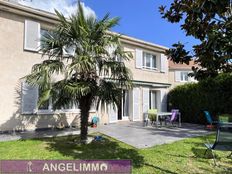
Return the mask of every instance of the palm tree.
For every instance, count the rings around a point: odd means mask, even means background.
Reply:
[[[103,103],[117,105],[120,101],[122,88],[130,88],[132,76],[128,68],[126,68],[124,62],[130,59],[131,55],[129,52],[123,51],[119,40],[120,35],[109,32],[111,28],[118,24],[119,18],[110,18],[108,13],[103,19],[98,20],[93,16],[86,16],[83,10],[81,3],[79,1],[78,6],[77,14],[72,16],[68,19],[64,17],[64,15],[56,11],[59,21],[58,25],[54,29],[43,36],[41,40],[41,45],[42,57],[46,59],[42,63],[33,65],[31,74],[27,76],[26,80],[29,84],[39,86],[40,94],[38,105],[41,105],[46,102],[52,97],[53,109],[57,109],[62,107],[66,107],[72,105],[78,105],[81,112],[81,142],[85,143],[87,139],[88,129],[88,120],[90,108],[94,101],[99,104],[100,100]],[[53,77],[58,76],[60,80],[55,81]]]

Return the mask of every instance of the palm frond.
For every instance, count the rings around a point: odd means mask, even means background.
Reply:
[[[122,89],[118,88],[117,84],[111,81],[107,81],[103,79],[104,80],[100,80],[98,91],[97,90],[96,96],[99,98],[97,99],[103,103],[108,104],[114,104],[114,105],[119,103],[121,99],[122,91]]]
[[[97,20],[95,16],[86,16],[80,1],[78,3],[77,14],[69,16],[69,19],[65,18],[63,14],[57,11],[55,11],[59,19],[57,26],[42,37],[41,42],[41,50],[46,60],[39,64],[33,66],[31,74],[26,77],[28,82],[33,85],[38,85],[41,92],[39,103],[40,104],[48,100],[51,96],[54,104],[54,108],[59,108],[71,105],[76,104],[80,101],[81,97],[91,97],[91,100],[97,97],[100,100],[106,103],[116,103],[121,96],[121,88],[130,88],[132,76],[129,70],[125,66],[124,62],[130,59],[130,54],[123,50],[120,41],[120,35],[109,32],[111,28],[118,24],[120,18],[110,18],[110,14],[106,14],[103,19]],[[54,81],[53,78],[56,74],[63,75],[61,81]],[[109,76],[109,79],[101,79],[100,74],[104,73]],[[109,52],[108,47],[114,47],[113,52]]]

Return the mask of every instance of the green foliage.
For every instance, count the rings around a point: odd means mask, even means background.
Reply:
[[[56,14],[58,17],[58,23],[54,29],[42,37],[41,42],[41,51],[46,60],[39,64],[34,65],[31,73],[26,77],[26,81],[31,84],[39,87],[41,93],[38,105],[42,105],[50,99],[51,97],[53,102],[53,109],[69,106],[74,104],[78,104],[81,111],[81,133],[83,139],[86,139],[87,133],[88,114],[90,107],[93,102],[101,102],[108,104],[112,103],[116,105],[121,98],[120,97],[122,88],[130,88],[132,76],[129,69],[123,63],[131,58],[131,53],[124,51],[119,40],[120,35],[111,33],[110,31],[114,26],[118,24],[119,18],[109,18],[109,14],[105,15],[102,20],[97,20],[95,16],[86,16],[80,1],[79,0],[77,14],[73,15],[68,19],[56,10]],[[115,48],[111,50],[111,52],[109,48]],[[53,78],[58,76],[60,78]],[[118,61],[119,57],[121,61]]]
[[[226,158],[231,152],[216,151],[217,159],[217,166],[213,165],[212,158],[208,158],[210,154],[203,155],[206,149],[203,144],[207,139],[212,143],[215,139],[215,135],[204,137],[191,138],[164,145],[158,145],[154,147],[143,149],[134,148],[128,145],[116,140],[103,135],[104,141],[102,142],[95,142],[85,145],[77,144],[74,140],[80,139],[77,136],[49,138],[43,139],[18,141],[2,142],[0,144],[0,160],[26,160],[30,159],[43,160],[67,160],[94,159],[98,160],[103,159],[107,160],[124,159],[128,159],[132,161],[132,173],[137,174],[176,174],[174,173],[183,174],[204,173],[208,174],[231,173],[232,164],[231,163],[231,158]]]
[[[160,12],[163,18],[167,19],[170,23],[181,23],[181,28],[186,34],[186,36],[191,36],[199,40],[199,44],[193,46],[193,51],[186,51],[183,44],[179,43],[172,46],[174,47],[167,51],[167,54],[170,59],[177,63],[188,63],[191,59],[201,66],[199,67],[193,67],[194,75],[196,79],[201,80],[207,77],[216,77],[220,71],[225,73],[232,72],[231,60],[232,54],[232,44],[231,40],[232,36],[232,11],[231,0],[175,0],[173,1],[168,9],[164,6],[160,6]]]
[[[205,123],[205,119],[203,113],[204,110],[208,110],[213,115],[214,119],[218,119],[218,116],[225,113],[232,114],[232,109],[231,105],[232,101],[232,74],[219,74],[216,78],[212,78],[204,80],[198,83],[187,84],[180,86],[178,86],[169,92],[168,96],[169,104],[169,108],[179,108],[182,114],[182,120],[186,122],[195,123]]]
[[[231,122],[232,122],[232,115],[230,114],[221,114],[223,115],[219,115],[219,121],[222,122],[226,122],[224,123]]]

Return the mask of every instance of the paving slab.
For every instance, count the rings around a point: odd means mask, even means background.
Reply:
[[[9,141],[21,140],[25,139],[40,138],[58,137],[63,136],[74,135],[78,135],[80,134],[80,130],[75,129],[71,129],[67,128],[69,129],[59,130],[45,130],[33,131],[15,132],[4,133],[0,134],[0,142]]]
[[[182,124],[182,127],[175,127],[171,126],[167,127],[154,127],[152,126],[144,127],[142,122],[119,122],[115,124],[101,125],[96,128],[90,128],[89,133],[99,132],[123,142],[137,148],[146,148],[158,145],[170,143],[186,138],[206,135],[214,132],[208,131],[203,128],[205,127],[201,125],[191,124]],[[48,130],[17,132],[13,132],[5,134],[0,134],[0,142],[7,141],[12,141],[16,140],[36,138],[51,137],[56,137],[72,135],[79,135],[81,130],[69,128],[61,131],[57,130]]]
[[[201,136],[206,135],[212,133],[212,131],[205,130],[204,127],[205,126],[193,124],[182,124],[182,127],[175,127],[171,126],[165,127],[154,127],[152,126],[144,127],[142,122],[121,122],[114,124],[102,125],[97,128],[96,131],[100,132],[116,139],[137,148],[145,148],[163,144],[171,143],[186,138]]]

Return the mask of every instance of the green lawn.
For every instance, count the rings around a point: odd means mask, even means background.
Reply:
[[[216,152],[217,156],[217,166],[213,166],[213,160],[203,156],[205,148],[202,143],[206,142],[206,137],[200,137],[187,139],[170,144],[162,145],[144,149],[137,149],[125,144],[108,137],[104,136],[104,142],[96,142],[86,145],[80,145],[73,143],[73,139],[77,137],[64,137],[32,140],[28,140],[5,142],[0,143],[0,160],[9,159],[131,159],[133,163],[133,173],[145,174],[158,173],[205,173],[232,173],[232,159],[227,157],[230,152]],[[214,136],[208,136],[207,139],[213,142]]]

